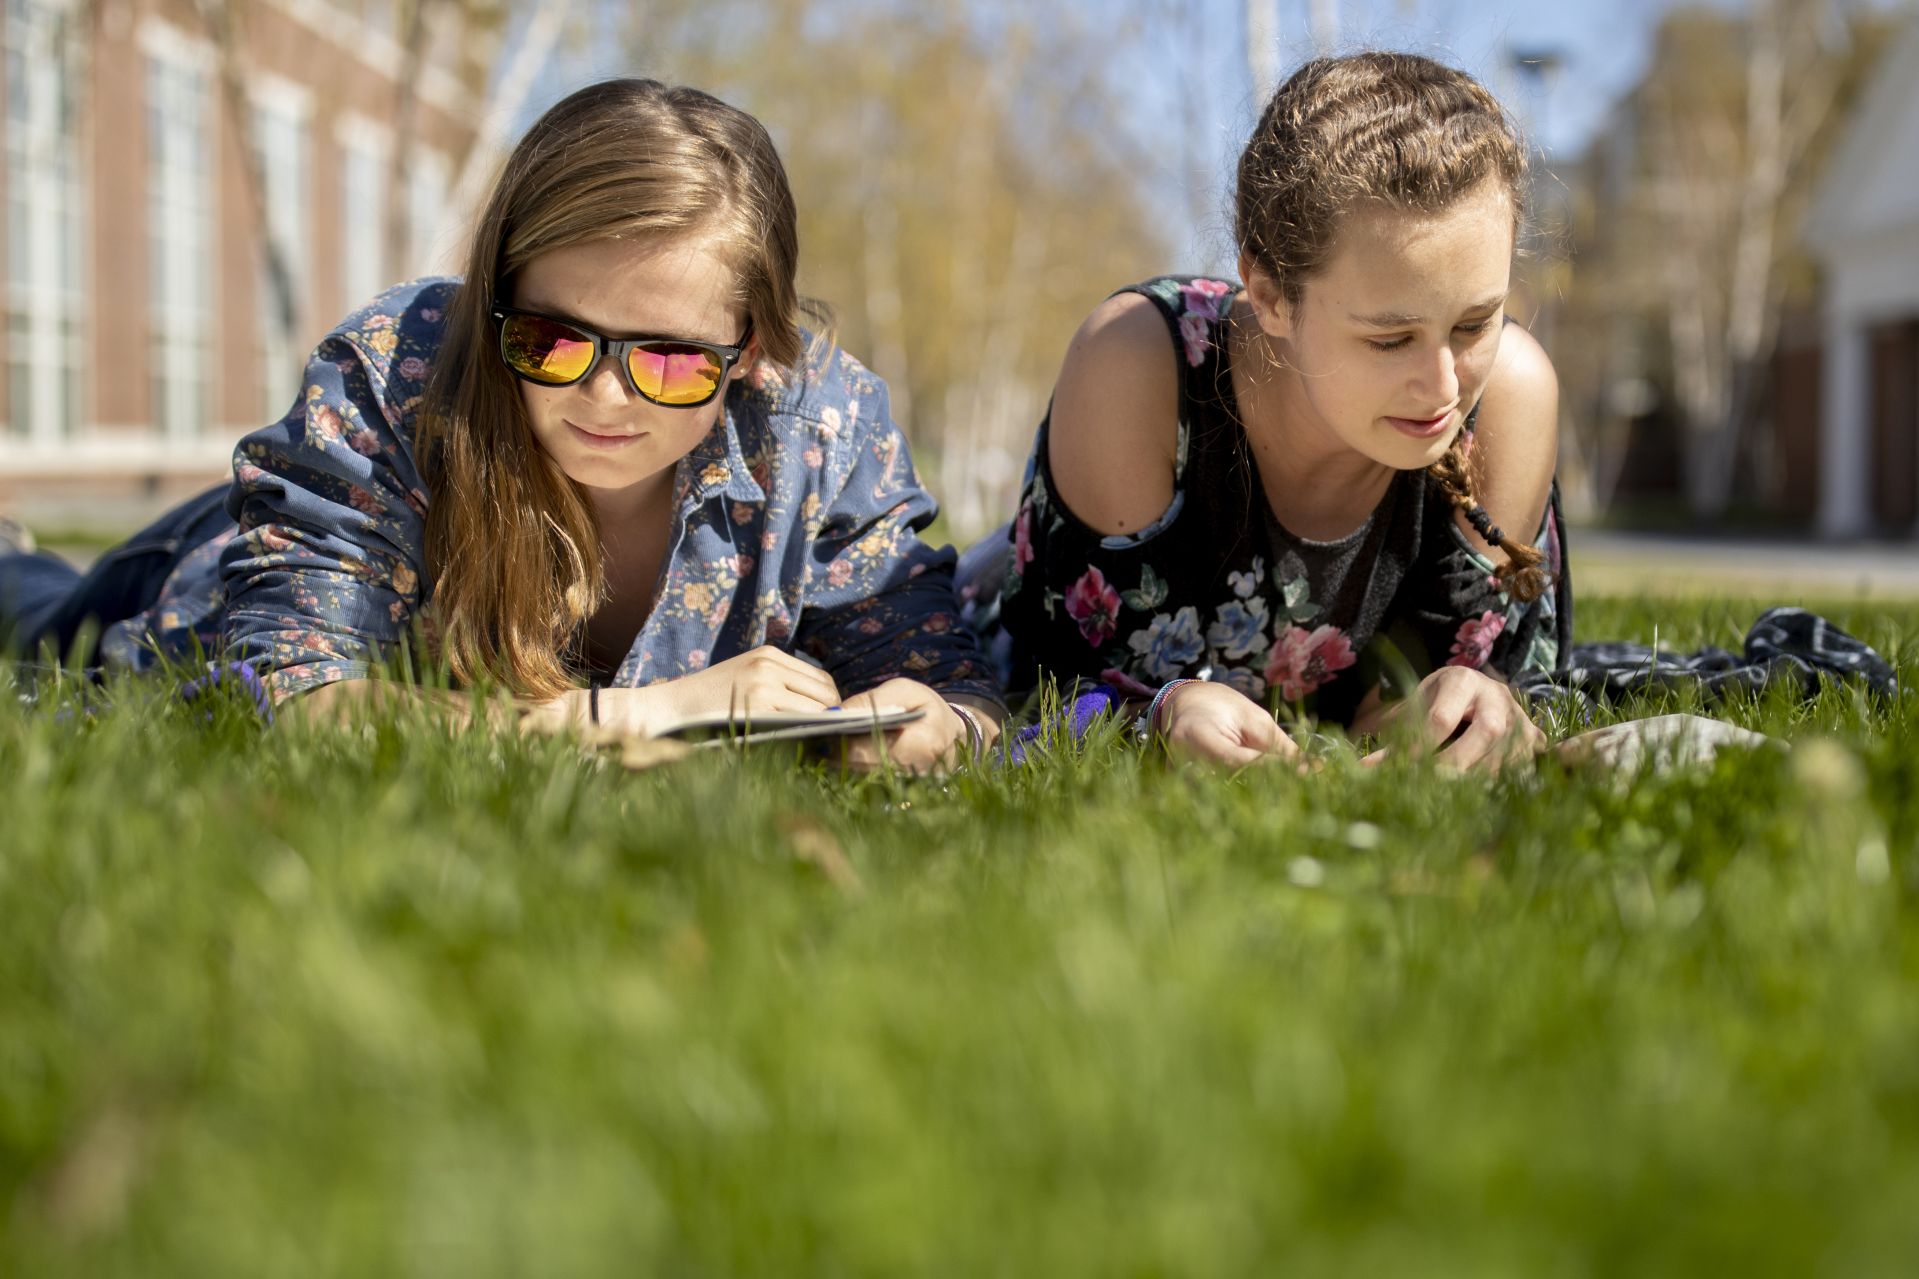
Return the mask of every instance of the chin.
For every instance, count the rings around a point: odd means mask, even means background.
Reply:
[[[1380,446],[1372,455],[1378,461],[1399,470],[1422,470],[1439,461],[1447,452],[1459,435],[1459,428],[1456,424],[1452,429],[1429,440],[1415,440],[1399,434],[1390,427],[1383,427],[1381,435],[1376,438]]]
[[[660,473],[661,467],[627,460],[615,460],[590,456],[582,457],[575,455],[561,459],[561,469],[571,479],[589,489],[616,492],[628,489],[652,479]]]

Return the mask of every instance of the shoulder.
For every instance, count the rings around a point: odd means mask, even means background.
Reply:
[[[1558,440],[1558,377],[1546,352],[1524,325],[1511,323],[1499,341],[1499,353],[1480,397],[1479,442],[1532,453],[1548,452]]]
[[[255,480],[296,467],[356,476],[383,465],[400,467],[408,486],[418,488],[413,459],[419,405],[434,361],[440,353],[446,317],[461,282],[453,277],[432,277],[392,286],[348,315],[323,338],[307,364],[300,395],[284,418],[247,434],[239,443],[235,461],[241,481]]]
[[[796,367],[758,365],[747,373],[728,409],[742,452],[770,493],[796,485],[829,493],[838,492],[861,467],[880,467],[887,477],[917,483],[905,437],[892,418],[885,381],[836,344],[803,332],[805,356]]]
[[[885,381],[840,346],[803,329],[804,357],[796,367],[758,364],[743,377],[737,406],[764,431],[777,438],[824,435],[827,439],[866,434],[890,424]]]
[[[1070,341],[1055,389],[1046,434],[1046,460],[1055,494],[1085,525],[1108,535],[1135,532],[1163,514],[1173,495],[1179,407],[1179,374],[1167,324],[1156,301],[1135,291],[1109,296],[1088,315]]]
[[[1556,465],[1558,446],[1558,378],[1545,350],[1521,324],[1510,323],[1502,335],[1500,349],[1479,404],[1471,459],[1477,495],[1496,523],[1520,540],[1531,540],[1542,515]]]
[[[369,364],[383,369],[395,362],[402,344],[415,354],[420,347],[437,351],[448,312],[462,284],[458,277],[425,277],[393,285],[349,314],[327,335],[330,341],[342,341],[360,352]]]
[[[1515,321],[1507,323],[1482,402],[1488,410],[1499,410],[1499,416],[1524,415],[1528,409],[1552,410],[1556,408],[1558,389],[1557,375],[1550,358],[1540,344],[1524,326]]]
[[[441,356],[448,320],[462,284],[458,277],[425,277],[394,285],[353,311],[328,334],[315,358],[315,372],[332,363],[344,379],[351,377],[356,365],[367,381],[366,390],[378,400],[383,416],[397,428],[407,427],[417,409],[436,360]],[[355,388],[344,388],[350,397]]]

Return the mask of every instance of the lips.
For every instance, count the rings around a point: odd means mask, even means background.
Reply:
[[[1453,410],[1449,409],[1435,416],[1424,418],[1387,417],[1387,421],[1396,429],[1402,433],[1415,438],[1432,438],[1444,432],[1449,425],[1453,416]]]
[[[643,431],[635,432],[612,430],[605,428],[589,427],[567,421],[566,425],[576,439],[590,447],[604,449],[616,449],[645,438],[648,433]]]

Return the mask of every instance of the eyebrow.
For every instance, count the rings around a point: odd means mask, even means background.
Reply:
[[[1425,323],[1424,317],[1406,313],[1379,313],[1371,315],[1352,314],[1349,318],[1359,324],[1370,327],[1384,328],[1415,327]],[[1501,294],[1472,305],[1465,313],[1489,312],[1503,305],[1507,295]]]
[[[616,341],[655,338],[706,343],[711,345],[726,346],[730,343],[708,337],[654,332],[611,332],[561,307],[532,306],[517,302],[512,309],[527,311],[550,318],[567,322]]]

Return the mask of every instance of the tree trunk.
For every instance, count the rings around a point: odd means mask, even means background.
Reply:
[[[268,321],[275,329],[276,349],[289,350],[296,335],[301,300],[297,297],[288,255],[297,247],[280,244],[273,231],[262,155],[246,86],[246,69],[236,12],[240,0],[195,0],[196,9],[214,44],[223,103],[240,140],[242,181],[260,255],[260,264],[268,292]]]
[[[514,126],[537,79],[546,66],[569,17],[572,0],[548,0],[532,9],[512,59],[490,92],[474,142],[464,157],[447,204],[447,216],[462,226],[472,226],[499,166],[510,151]]]

